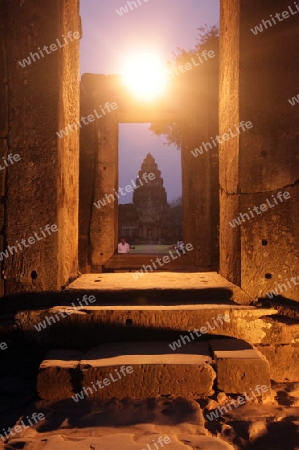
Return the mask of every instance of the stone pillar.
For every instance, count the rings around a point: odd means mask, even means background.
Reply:
[[[190,146],[190,136],[187,144],[182,146],[182,172],[183,194],[183,237],[185,244],[192,243],[194,250],[187,255],[192,264],[203,269],[210,266],[211,262],[211,233],[210,194],[211,190],[210,179],[210,159],[207,153],[203,154],[196,158],[192,155],[191,151],[198,147],[198,140],[194,139]],[[196,131],[193,135],[196,136]]]
[[[253,298],[263,297],[269,291],[285,281],[285,287],[278,291],[281,295],[293,299],[299,299],[298,287],[290,279],[299,275],[298,230],[295,221],[298,217],[299,203],[298,187],[299,103],[292,106],[288,100],[298,95],[299,44],[298,37],[299,11],[287,0],[265,0],[261,2],[242,0],[221,0],[220,129],[221,135],[242,122],[252,122],[253,127],[222,143],[220,147],[220,190],[221,206],[220,239],[220,273],[231,281],[237,283]],[[229,222],[241,217],[241,225],[230,226]],[[281,192],[286,194],[282,201],[274,201]],[[279,12],[281,21],[275,16]],[[285,11],[284,18],[280,15]]]
[[[238,284],[241,282],[240,265],[240,228],[232,229],[229,225],[229,220],[239,214],[239,198],[237,194],[238,190],[239,176],[238,168],[239,146],[239,138],[237,137],[228,141],[223,141],[219,148],[219,167],[220,189],[220,271],[222,275],[232,282]],[[220,135],[224,133],[231,125],[239,122],[239,38],[239,10],[238,8],[239,0],[230,0],[226,1],[222,0],[221,5],[220,20],[220,68],[219,127]]]
[[[98,120],[96,129],[97,143],[97,152],[94,197],[94,202],[101,200],[105,202],[105,205],[98,209],[93,205],[91,216],[90,232],[91,254],[91,264],[93,273],[101,271],[101,267],[114,253],[117,247],[118,235],[118,200],[115,194],[118,190],[118,124],[115,114],[109,112],[109,115]],[[97,101],[98,106],[105,103]]]
[[[6,40],[8,72],[8,96],[9,119],[8,152],[14,154],[18,153],[22,159],[7,169],[7,184],[5,234],[5,248],[15,246],[17,251],[13,250],[4,261],[7,293],[37,290],[53,290],[60,289],[67,284],[69,280],[77,275],[78,207],[78,160],[79,144],[78,140],[79,98],[79,40],[81,32],[78,0],[49,0],[45,2],[11,0],[5,3]],[[58,230],[43,237],[42,232],[47,224],[57,226]],[[64,137],[60,138],[55,134],[69,125],[74,124],[73,131],[69,128]],[[68,32],[77,33],[77,38],[68,38]],[[24,238],[26,245],[17,246],[16,241],[20,243]],[[19,64],[26,58],[28,63]]]
[[[118,235],[118,202],[115,194],[118,190],[118,142],[117,97],[115,93],[117,84],[115,76],[84,74],[81,81],[81,112],[83,116],[93,115],[95,119],[81,130],[80,157],[80,200],[79,217],[80,231],[79,246],[80,272],[102,272],[102,266],[114,253],[117,247]],[[105,106],[106,102],[113,105],[109,112]]]
[[[182,148],[182,170],[183,192],[183,235],[185,243],[192,243],[194,250],[189,253],[190,262],[201,270],[210,270],[211,266],[211,185],[210,150],[207,146],[208,151],[203,150],[203,153],[196,156],[192,153],[204,143],[210,141],[210,128],[209,123],[211,119],[210,111],[209,96],[205,94],[204,90],[207,85],[204,75],[199,74],[200,80],[200,93],[201,103],[199,109],[198,104],[193,104],[193,109],[188,112],[188,120]],[[184,85],[184,99],[189,99],[198,98],[198,93],[194,93],[192,86]]]
[[[79,194],[79,268],[81,273],[89,273],[91,269],[90,234],[91,213],[95,207],[93,204],[94,200],[94,193],[96,173],[97,149],[96,124],[94,121],[81,129],[80,138],[80,145]],[[95,104],[94,97],[95,87],[93,81],[93,76],[89,74],[84,74],[81,79],[81,102],[80,107],[81,115],[85,117],[92,113]]]

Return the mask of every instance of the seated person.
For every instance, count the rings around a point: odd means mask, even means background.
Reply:
[[[126,242],[126,238],[125,237],[121,237],[121,241],[118,245],[118,253],[129,253],[130,251],[130,245]]]

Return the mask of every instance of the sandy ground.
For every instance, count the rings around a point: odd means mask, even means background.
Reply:
[[[0,439],[0,449],[11,450],[21,449],[30,450],[144,450],[158,450],[163,447],[158,442],[158,438],[170,438],[170,443],[162,445],[165,449],[176,450],[299,450],[299,383],[273,385],[272,393],[261,403],[248,403],[213,421],[208,420],[207,413],[230,400],[224,393],[216,394],[213,399],[201,400],[164,398],[139,401],[126,400],[120,401],[115,399],[105,402],[82,400],[76,403],[72,400],[56,402],[34,401],[21,408],[8,409],[3,415],[4,403],[1,401],[1,428],[11,426],[35,412],[44,414],[46,419],[11,438],[5,443]],[[14,416],[19,418],[12,422]],[[17,414],[22,408],[22,414]]]

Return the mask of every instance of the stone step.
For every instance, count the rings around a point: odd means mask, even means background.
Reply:
[[[0,309],[4,314],[0,324],[0,342],[6,342],[9,347],[24,345],[42,348],[69,348],[82,351],[101,344],[120,342],[161,340],[172,342],[183,336],[185,340],[192,339],[190,334],[195,330],[200,330],[200,340],[209,340],[212,336],[242,339],[258,349],[268,359],[271,370],[271,378],[277,381],[298,381],[299,341],[299,324],[292,316],[282,315],[280,309],[268,307],[255,307],[249,305],[252,300],[238,287],[229,282],[216,273],[152,273],[146,274],[138,280],[134,280],[129,272],[119,274],[94,274],[84,275],[71,283],[68,289],[62,292],[40,293],[25,293],[2,299]],[[285,356],[283,366],[278,364],[281,354]]]
[[[54,348],[65,348],[86,349],[100,344],[112,342],[152,340],[174,340],[194,330],[199,330],[203,340],[208,335],[224,336],[242,339],[253,345],[283,345],[292,343],[298,334],[298,325],[290,323],[288,327],[276,317],[277,311],[273,309],[258,309],[253,307],[233,305],[209,304],[210,305],[128,306],[95,306],[79,307],[75,305],[71,307],[64,305],[46,309],[25,310],[15,314],[15,321],[18,333],[41,346],[50,346]]]
[[[64,291],[58,292],[23,293],[1,299],[0,313],[14,313],[18,311],[37,309],[44,309],[55,306],[75,304],[79,306],[122,305],[127,306],[158,305],[209,304],[250,305],[253,301],[241,288],[229,282],[216,273],[176,273],[170,272],[148,273],[135,281],[130,272],[114,274],[91,274],[83,275],[70,284]],[[87,299],[94,295],[93,301],[88,303]]]
[[[192,343],[188,350],[177,354],[171,354],[166,342],[151,343],[145,342],[143,343],[134,343],[116,344],[97,347],[84,354],[70,351],[51,351],[46,360],[42,362],[38,375],[37,392],[42,399],[55,401],[73,397],[78,401],[83,398],[98,399],[122,398],[142,399],[165,395],[183,396],[199,398],[208,396],[213,394],[213,385],[216,374],[211,364],[212,360],[207,344]],[[75,396],[75,392],[81,394],[82,398]]]
[[[54,307],[30,309],[25,308],[10,316],[9,323],[0,324],[1,335],[4,339],[6,329],[11,333],[15,330],[16,334],[36,342],[42,345],[46,344],[63,347],[87,348],[101,343],[117,341],[124,339],[139,340],[152,339],[153,333],[173,337],[189,330],[199,329],[203,327],[202,334],[222,335],[245,340],[253,345],[275,345],[298,344],[299,329],[297,321],[279,316],[277,309],[269,309],[246,306],[220,304],[196,305],[160,305],[119,306],[113,305],[77,306],[78,302],[69,306],[65,303]]]
[[[197,272],[201,269],[190,263],[188,259],[188,255],[180,255],[179,257],[173,249],[172,252],[174,259],[172,259],[168,253],[162,254],[116,254],[111,257],[103,266],[104,271],[108,269],[117,270],[123,269],[128,270],[139,270],[145,266],[151,266],[154,271],[153,261],[156,266],[160,267],[155,261],[157,257],[161,259],[161,265],[163,262],[163,258],[167,258],[168,263],[159,268],[163,271],[172,271],[174,270],[186,272],[190,271]],[[149,268],[146,270],[151,271],[151,269]]]
[[[37,384],[37,392],[42,399],[55,401],[71,398],[76,402],[85,399],[99,399],[122,398],[141,399],[159,396],[182,396],[195,398],[208,397],[214,393],[213,388],[214,384],[220,389],[218,379],[215,381],[216,376],[219,377],[223,387],[229,387],[227,393],[244,393],[254,389],[257,384],[265,386],[270,389],[269,365],[266,360],[245,342],[237,341],[234,348],[231,338],[226,341],[191,342],[175,351],[170,351],[169,343],[164,341],[158,342],[121,343],[99,346],[85,353],[81,352],[62,350],[51,351],[40,366]],[[223,374],[227,375],[223,362],[224,357],[237,362],[233,367],[235,374],[232,378],[235,384],[223,386]],[[253,378],[254,366],[257,372]],[[226,351],[230,355],[220,354]],[[247,364],[250,358],[252,363]]]
[[[70,308],[65,305],[47,309],[25,310],[9,316],[0,325],[0,341],[6,342],[9,348],[15,348],[19,345],[38,347],[42,350],[46,348],[71,348],[77,350],[84,350],[102,344],[115,342],[148,341],[162,340],[172,343],[176,341],[182,344],[195,340],[206,341],[215,337],[241,339],[257,349],[266,358],[270,365],[271,379],[277,382],[290,381],[294,382],[299,381],[299,350],[298,343],[299,331],[298,322],[280,315],[277,310],[231,305],[202,305],[140,306],[101,306]],[[64,318],[59,315],[63,311]],[[284,363],[280,364],[282,357]]]
[[[120,273],[114,274],[110,273],[102,274],[85,274],[71,283],[66,290],[71,291],[75,291],[79,294],[93,293],[98,299],[103,294],[106,298],[108,292],[112,293],[116,298],[118,293],[134,301],[137,298],[142,294],[149,304],[153,301],[157,301],[159,305],[175,302],[182,304],[186,298],[186,292],[191,300],[197,303],[227,303],[243,305],[247,305],[251,304],[253,300],[239,287],[228,281],[216,272],[195,272],[188,273],[166,272],[158,272],[156,271],[142,274],[135,272]],[[189,299],[186,303],[190,303]]]
[[[217,386],[218,390],[231,394],[237,394],[243,391],[249,394],[257,386],[264,385],[270,391],[270,370],[269,363],[263,355],[244,341],[236,339],[228,339],[222,340],[216,339],[208,342],[213,353],[213,358],[216,362],[217,366]]]

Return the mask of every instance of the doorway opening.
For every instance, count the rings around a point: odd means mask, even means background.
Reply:
[[[80,159],[80,176],[79,249],[80,271],[84,273],[125,268],[119,260],[115,266],[120,238],[124,235],[133,248],[125,263],[135,257],[134,268],[141,267],[149,253],[164,252],[183,243],[193,248],[186,258],[186,268],[201,271],[219,270],[219,200],[218,149],[202,150],[212,137],[217,135],[218,125],[218,63],[217,52],[218,38],[217,29],[212,24],[217,23],[219,14],[219,0],[212,0],[208,9],[199,2],[192,2],[192,13],[183,0],[176,0],[179,10],[173,8],[172,2],[162,7],[148,4],[120,16],[112,4],[110,12],[96,0],[83,1],[81,8],[83,26],[89,16],[90,27],[83,33],[82,50],[81,106],[81,114],[88,116],[91,112],[99,110],[99,105],[117,105],[116,109],[81,130]],[[137,127],[152,126],[161,122],[160,132],[156,127],[156,136],[164,135],[168,142],[174,143],[165,168],[163,158],[170,148],[166,146],[156,155],[154,145],[140,145],[137,161],[123,148],[122,137],[125,129],[131,129],[131,151],[138,135]],[[136,88],[155,77],[154,67],[157,59],[161,60],[168,71],[169,82],[163,96],[155,100],[147,97],[146,101],[136,95]],[[143,195],[143,187],[135,187],[142,164],[150,161],[161,174],[151,181],[153,190],[151,195]],[[124,67],[130,61],[131,91],[120,83]],[[173,187],[168,187],[168,178],[178,190],[173,193]],[[149,93],[147,84],[140,93]],[[164,14],[170,27],[165,28]],[[149,138],[145,137],[140,143],[145,144]],[[146,189],[151,184],[144,182]],[[172,174],[173,164],[177,167]],[[188,16],[188,20],[183,20],[184,15]],[[203,15],[208,17],[203,23]],[[123,189],[123,196],[118,189]]]
[[[128,123],[119,125],[119,165],[118,169],[119,177],[118,188],[120,193],[118,203],[118,238],[125,237],[130,246],[130,254],[165,254],[183,240],[183,226],[181,150],[174,145],[165,145],[165,138],[156,135],[151,132],[149,123]]]

